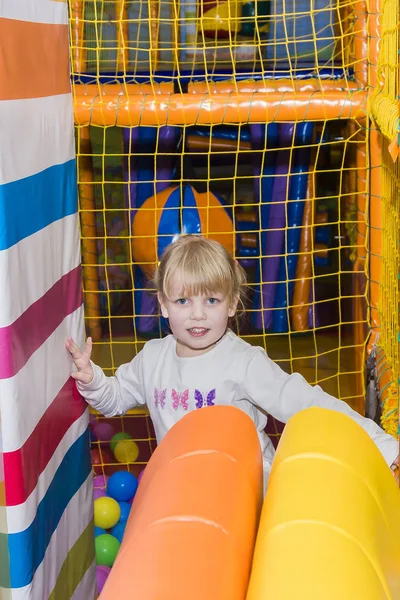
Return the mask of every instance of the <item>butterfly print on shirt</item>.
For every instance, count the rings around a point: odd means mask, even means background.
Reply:
[[[171,393],[172,399],[172,405],[175,410],[179,409],[180,404],[184,410],[188,410],[189,389],[187,389],[183,392],[178,392],[174,389],[173,388]]]
[[[154,400],[155,406],[164,409],[166,403],[166,399],[167,389],[158,390],[156,387],[154,390]]]
[[[214,401],[216,397],[216,389],[213,389],[206,394],[203,395],[199,390],[195,389],[194,396],[196,404],[196,409],[199,409],[203,407],[210,406],[214,406]]]

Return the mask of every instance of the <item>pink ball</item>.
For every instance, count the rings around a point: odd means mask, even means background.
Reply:
[[[144,470],[140,472],[137,478],[138,483],[140,483],[141,480],[144,472]]]
[[[106,496],[106,492],[105,489],[104,489],[97,488],[93,489],[93,500],[97,500],[98,498]]]
[[[104,565],[100,565],[96,566],[96,577],[97,581],[98,593],[100,594],[104,586],[111,569],[108,567]]]
[[[100,475],[95,476],[93,480],[93,488],[105,489],[107,487],[107,483],[109,478],[107,475],[100,474]]]
[[[99,420],[92,424],[92,434],[94,439],[102,443],[109,443],[114,434],[114,429],[112,425],[101,420]]]

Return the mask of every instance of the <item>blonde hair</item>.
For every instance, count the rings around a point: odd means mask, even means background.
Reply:
[[[170,298],[172,283],[172,279],[177,276],[182,282],[182,295],[187,296],[221,292],[227,299],[231,307],[238,301],[242,306],[245,295],[246,275],[244,270],[222,245],[216,241],[195,235],[185,235],[180,237],[166,248],[156,271],[154,280],[157,291],[163,297]]]

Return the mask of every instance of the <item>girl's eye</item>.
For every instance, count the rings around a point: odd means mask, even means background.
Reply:
[[[176,300],[176,303],[180,305],[184,305],[186,304],[188,300],[185,298],[180,298]]]
[[[218,304],[220,301],[216,298],[212,297],[208,299],[208,302],[212,305]]]

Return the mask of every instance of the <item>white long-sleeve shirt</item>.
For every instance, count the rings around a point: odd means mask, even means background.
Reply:
[[[128,410],[137,406],[147,405],[153,423],[158,443],[177,421],[190,411],[217,404],[236,406],[248,414],[256,425],[264,458],[264,474],[267,481],[274,453],[272,442],[264,432],[269,414],[284,423],[294,414],[307,407],[318,406],[338,411],[348,415],[365,429],[382,453],[387,463],[391,465],[398,455],[398,443],[393,437],[387,434],[372,420],[362,417],[344,402],[338,400],[326,393],[318,386],[313,387],[299,374],[288,375],[270,359],[264,349],[249,344],[229,330],[211,351],[195,357],[182,358],[176,355],[176,340],[171,334],[163,339],[150,340],[131,362],[120,366],[113,377],[106,377],[101,369],[94,364],[94,377],[91,383],[86,385],[78,383],[78,389],[92,406],[107,417],[124,414]]]

